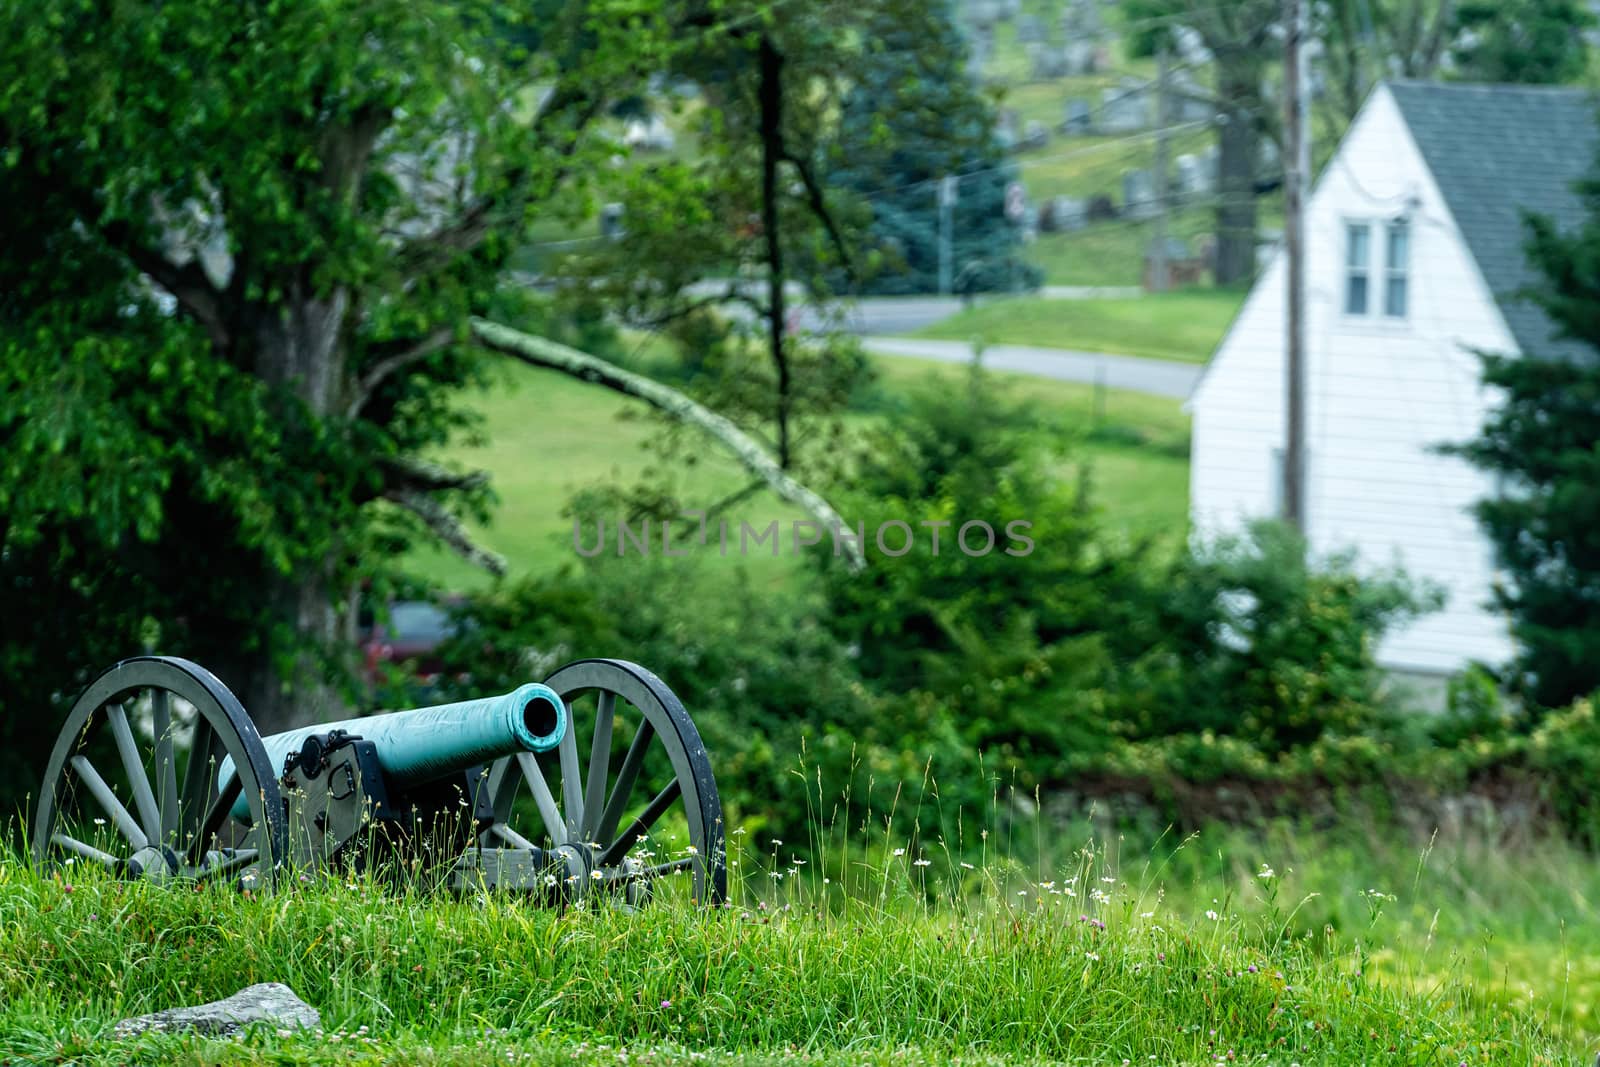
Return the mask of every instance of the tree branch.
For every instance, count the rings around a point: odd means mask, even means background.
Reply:
[[[798,172],[806,189],[813,214],[821,221],[831,241],[841,258],[847,277],[853,282],[856,277],[853,260],[832,214],[827,207],[823,192],[816,180],[812,169],[807,162],[785,147],[783,153],[784,157]]]
[[[498,577],[506,573],[506,563],[503,557],[476,544],[472,539],[461,522],[435,499],[423,492],[398,487],[385,490],[383,497],[413,514],[451,549],[464,559]]]
[[[403,245],[398,258],[403,267],[411,272],[425,271],[438,264],[474,250],[504,218],[518,214],[531,194],[534,174],[527,166],[517,166],[504,175],[504,191],[482,197],[452,223]],[[568,160],[583,141],[576,134],[600,113],[605,100],[588,90],[569,85],[551,95],[527,132],[529,138],[538,138],[549,133],[547,127],[561,119],[570,118],[575,126],[573,134],[558,154]],[[564,163],[550,178],[550,184],[560,183],[568,168]]]
[[[437,464],[412,458],[386,457],[379,461],[389,479],[388,488],[430,492],[446,490],[467,490],[479,488],[487,484],[490,476],[486,471],[475,471],[464,473],[455,473]]]
[[[833,532],[852,572],[862,571],[866,564],[862,546],[840,532],[850,528],[826,500],[787,474],[758,444],[726,418],[672,388],[575,349],[476,317],[470,321],[474,338],[485,347],[516,358],[532,366],[555,370],[642,400],[671,417],[700,429],[720,441],[746,469],[762,479],[779,497],[801,508],[823,527]]]
[[[214,348],[220,353],[229,352],[233,341],[227,325],[220,294],[206,275],[197,258],[181,267],[141,242],[133,226],[121,219],[99,224],[99,231],[108,244],[127,257],[133,265],[171,295],[183,311],[204,328]],[[91,223],[94,214],[86,214],[84,222]]]
[[[355,386],[354,394],[347,409],[347,417],[354,419],[360,414],[380,384],[395,373],[445,347],[455,339],[454,331],[449,329],[439,329],[375,363],[361,378]]]

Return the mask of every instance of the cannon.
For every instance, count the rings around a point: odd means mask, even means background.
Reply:
[[[621,659],[581,659],[501,696],[368,716],[262,736],[234,694],[210,671],[182,658],[145,656],[121,661],[90,683],[71,708],[49,758],[32,823],[32,855],[41,865],[94,864],[125,878],[202,883],[224,880],[245,889],[266,889],[290,871],[305,876],[318,869],[374,867],[401,876],[423,869],[457,892],[487,889],[517,891],[550,901],[607,900],[633,908],[669,892],[711,905],[726,898],[726,864],[720,800],[705,747],[681,701],[650,671]]]

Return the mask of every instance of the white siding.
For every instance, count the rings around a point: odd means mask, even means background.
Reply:
[[[1512,651],[1506,623],[1485,608],[1493,575],[1490,549],[1469,509],[1491,490],[1491,480],[1458,459],[1435,455],[1434,445],[1472,438],[1483,422],[1487,398],[1472,349],[1514,351],[1514,343],[1386,87],[1372,96],[1318,183],[1307,208],[1308,509],[1310,545],[1319,555],[1353,547],[1366,566],[1402,565],[1409,574],[1439,582],[1449,596],[1445,609],[1386,639],[1379,660],[1395,670],[1455,671],[1474,658],[1499,663]],[[1234,530],[1246,519],[1270,514],[1276,501],[1273,454],[1283,441],[1283,262],[1278,255],[1256,285],[1194,394],[1191,503],[1195,529],[1202,537]],[[1345,221],[1370,219],[1374,224],[1370,310],[1382,311],[1382,223],[1408,210],[1411,214],[1409,317],[1401,321],[1343,315]]]

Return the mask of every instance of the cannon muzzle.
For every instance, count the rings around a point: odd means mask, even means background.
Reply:
[[[401,790],[522,751],[539,752],[556,748],[568,728],[567,710],[559,695],[545,685],[530,683],[501,696],[395,712],[311,726],[263,737],[262,742],[274,771],[282,771],[289,755],[299,750],[308,737],[340,730],[372,742],[387,783]],[[234,775],[231,757],[222,761],[218,775],[219,789],[226,787]],[[241,796],[232,810],[235,817],[249,822],[248,798]]]

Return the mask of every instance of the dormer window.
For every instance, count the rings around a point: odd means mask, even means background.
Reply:
[[[1408,277],[1410,244],[1409,225],[1403,218],[1386,223],[1347,222],[1345,228],[1345,279],[1343,309],[1346,316],[1365,316],[1376,314],[1379,304],[1384,318],[1403,319],[1408,315],[1409,297]],[[1379,284],[1374,292],[1374,236],[1381,242],[1382,258],[1377,277]]]

